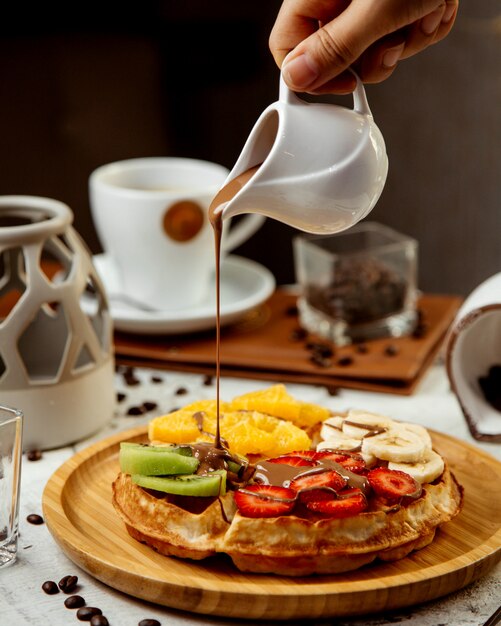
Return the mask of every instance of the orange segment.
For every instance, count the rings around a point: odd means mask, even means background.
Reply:
[[[330,411],[326,408],[317,405],[299,401],[292,397],[287,391],[286,386],[282,384],[278,384],[263,390],[248,393],[234,399],[230,404],[231,410],[251,410],[282,418],[288,420],[301,427],[309,427],[320,421],[327,419],[330,415]]]

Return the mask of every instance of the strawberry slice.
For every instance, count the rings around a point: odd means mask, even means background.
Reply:
[[[332,518],[342,518],[351,517],[364,511],[368,506],[366,497],[358,488],[344,490],[339,493],[337,498],[326,500],[321,500],[306,502],[306,507],[310,510]]]
[[[291,481],[290,488],[299,492],[299,497],[302,502],[308,502],[316,500],[320,500],[333,499],[338,491],[342,490],[346,486],[346,481],[339,473],[334,470],[329,470],[322,472],[301,476]]]
[[[253,484],[241,489],[236,490],[234,494],[234,498],[240,514],[245,517],[255,518],[276,517],[290,513],[294,506],[297,495],[293,489],[278,486],[259,484]]]
[[[282,456],[268,459],[269,462],[279,464],[284,464],[296,467],[312,467],[316,465],[315,461],[304,458],[300,456],[290,455],[284,455]]]
[[[411,476],[403,471],[393,470],[383,467],[379,467],[368,472],[367,478],[371,487],[377,495],[392,501],[397,500],[405,496],[413,498],[417,498],[421,493],[421,485]]]
[[[315,460],[317,457],[316,458],[317,452],[314,450],[304,450],[300,451],[293,451],[288,454],[290,456],[297,456],[302,458],[307,459]]]
[[[332,450],[323,450],[316,452],[315,460],[322,460],[324,459],[333,461],[341,465],[351,472],[359,474],[364,473],[367,468],[364,460],[362,456],[357,454],[347,454]]]

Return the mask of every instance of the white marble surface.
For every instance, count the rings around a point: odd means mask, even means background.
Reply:
[[[73,564],[55,543],[45,525],[35,526],[25,522],[29,513],[41,513],[41,499],[44,486],[52,473],[77,450],[118,431],[147,422],[152,417],[197,399],[214,397],[215,385],[205,385],[203,376],[147,370],[135,370],[142,383],[134,387],[126,386],[121,375],[116,376],[116,388],[128,396],[117,407],[115,415],[107,428],[74,446],[43,453],[43,458],[36,462],[23,461],[19,551],[17,563],[0,571],[0,626],[41,626],[45,624],[60,626],[79,623],[74,613],[63,606],[63,593],[52,596],[42,593],[41,586],[45,580],[58,580],[69,573],[79,576],[78,593],[84,597],[88,605],[100,607],[112,626],[136,626],[142,618],[156,618],[163,626],[220,625],[234,626],[242,621],[179,612],[140,601],[116,591],[97,581]],[[358,407],[386,414],[395,418],[414,422],[474,443],[501,461],[501,444],[477,443],[471,438],[454,396],[450,392],[442,366],[436,365],[428,373],[416,393],[410,397],[344,390],[331,397],[323,386],[288,385],[290,393],[303,400],[319,403],[336,410]],[[338,620],[311,620],[311,624],[339,626],[381,626],[398,623],[407,626],[481,626],[501,603],[501,563],[488,575],[466,588],[441,599],[422,605],[385,614]],[[261,381],[225,378],[221,382],[221,397],[229,399],[235,395],[267,386]],[[147,400],[158,402],[158,409],[140,417],[125,417],[126,409]],[[152,374],[162,377],[162,383],[151,383]],[[175,393],[182,388],[188,392],[183,394]]]

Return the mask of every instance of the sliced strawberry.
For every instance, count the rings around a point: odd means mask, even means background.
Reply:
[[[259,484],[253,484],[241,489],[236,490],[234,494],[234,498],[240,514],[245,517],[257,518],[270,517],[276,517],[290,513],[294,506],[297,495],[293,489],[278,486]]]
[[[316,465],[315,461],[304,458],[299,456],[289,455],[284,455],[282,456],[268,459],[269,462],[279,464],[284,464],[296,467],[312,467]]]
[[[291,481],[290,488],[299,492],[299,497],[302,502],[307,502],[315,500],[322,500],[336,498],[336,493],[345,487],[346,481],[339,473],[334,470],[327,471],[301,476]]]
[[[371,487],[377,495],[385,498],[391,501],[397,500],[402,497],[406,496],[414,498],[421,494],[421,485],[410,475],[402,471],[389,469],[385,467],[378,467],[368,472],[367,478]]]
[[[367,500],[361,490],[355,488],[353,489],[347,489],[340,492],[337,498],[328,500],[307,502],[306,507],[310,510],[334,518],[341,518],[350,517],[358,514],[366,509],[368,505]]]
[[[301,451],[293,451],[288,454],[288,456],[297,456],[302,458],[307,459],[315,460],[316,458],[317,452],[314,450],[303,450]]]
[[[315,460],[330,460],[341,465],[351,472],[359,474],[360,473],[364,473],[366,469],[366,465],[364,460],[361,455],[355,454],[346,454],[342,452],[331,450],[322,450],[317,452],[316,453]]]

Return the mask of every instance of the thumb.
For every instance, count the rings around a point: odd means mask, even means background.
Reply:
[[[331,21],[324,25],[300,43],[287,55],[282,65],[282,71],[285,81],[291,89],[298,91],[308,90],[314,91],[346,70],[365,50],[386,32],[377,25],[379,21],[370,16],[361,15],[364,11],[359,9],[357,3],[352,3],[345,11]]]

